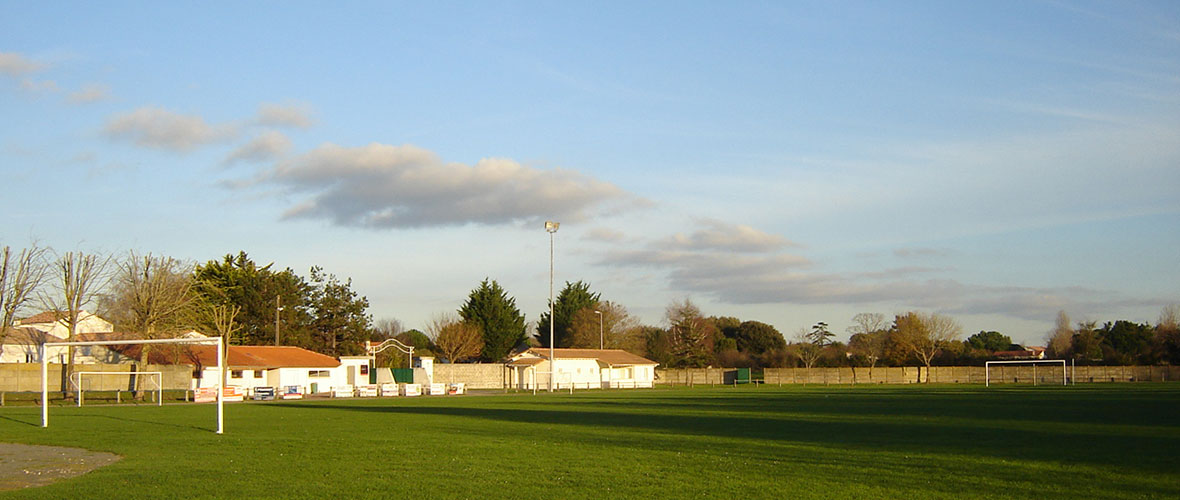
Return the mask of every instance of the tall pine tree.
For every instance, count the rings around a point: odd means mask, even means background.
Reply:
[[[553,334],[556,347],[563,348],[571,347],[572,343],[570,330],[575,314],[582,309],[596,307],[600,299],[600,293],[590,293],[590,285],[580,280],[574,283],[566,282],[565,287],[558,295],[554,303],[553,312],[556,319],[553,323]],[[543,347],[549,347],[550,315],[547,311],[540,315],[537,325],[537,332],[535,337]]]
[[[516,346],[526,343],[525,319],[515,304],[515,299],[508,296],[506,292],[496,281],[485,278],[478,287],[470,292],[468,299],[459,310],[459,315],[466,321],[478,325],[483,331],[484,347],[481,353],[481,360],[489,362],[496,362],[506,357]]]

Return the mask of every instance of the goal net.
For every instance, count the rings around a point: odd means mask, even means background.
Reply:
[[[1029,381],[1036,386],[1040,380],[1052,381],[1055,385],[1059,379],[1061,385],[1067,385],[1066,364],[1065,360],[1058,359],[1056,360],[1029,360],[989,361],[985,362],[985,386],[990,386],[993,380],[1007,382],[1010,378],[1015,384],[1024,381]],[[1038,366],[1042,367],[1038,373]],[[1058,370],[1056,365],[1061,365]]]
[[[64,347],[68,348],[86,346],[133,345],[158,344],[189,344],[206,345],[215,344],[218,374],[216,387],[217,393],[217,417],[216,434],[223,434],[224,427],[223,408],[223,390],[222,383],[225,378],[224,351],[224,345],[221,337],[202,337],[198,338],[185,338],[129,340],[79,341],[55,342],[47,342],[40,345],[41,371],[41,385],[42,427],[47,429],[49,420],[48,407],[48,363],[48,349],[55,347]]]
[[[117,372],[95,371],[82,371],[74,373],[71,377],[71,381],[78,392],[77,405],[79,407],[83,406],[86,391],[89,384],[86,383],[86,377],[119,376],[133,376],[148,375],[148,381],[153,383],[155,387],[157,407],[162,405],[162,372],[158,371],[131,371]],[[102,391],[103,389],[90,389]]]

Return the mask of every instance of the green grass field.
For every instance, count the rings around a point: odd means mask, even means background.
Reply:
[[[1180,384],[1098,384],[1069,387],[890,386],[882,387],[741,387],[587,392],[533,396],[528,394],[226,404],[226,434],[216,436],[214,405],[53,407],[49,429],[42,429],[37,407],[0,407],[0,442],[73,446],[121,454],[121,462],[50,486],[0,493],[0,498],[641,498],[1147,498],[1180,498]]]

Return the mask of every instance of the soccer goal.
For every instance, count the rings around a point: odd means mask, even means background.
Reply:
[[[1066,364],[1065,360],[1058,359],[1056,360],[1022,360],[1000,361],[989,361],[985,362],[985,386],[990,386],[992,365],[1032,365],[1032,377],[1033,385],[1037,385],[1037,366],[1047,364],[1051,365],[1060,364],[1061,368],[1061,385],[1068,385],[1068,379],[1066,373]],[[1050,367],[1049,370],[1056,372],[1055,367]]]
[[[157,406],[162,406],[162,372],[156,371],[134,371],[116,372],[94,371],[82,371],[73,373],[71,381],[78,391],[77,406],[82,407],[86,389],[85,376],[97,377],[106,376],[126,376],[130,375],[134,376],[147,375],[149,381],[154,383],[155,387]]]
[[[64,347],[68,348],[84,346],[131,345],[144,344],[194,344],[203,345],[216,344],[217,376],[217,419],[216,434],[223,434],[224,427],[223,408],[223,391],[222,382],[225,377],[225,367],[223,361],[224,346],[221,337],[202,337],[200,338],[187,338],[132,340],[80,341],[56,342],[47,342],[40,345],[42,395],[41,399],[42,411],[42,427],[47,429],[49,420],[48,407],[48,349],[54,347]]]

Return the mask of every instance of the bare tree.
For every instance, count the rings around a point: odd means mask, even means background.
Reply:
[[[717,333],[715,324],[703,316],[699,308],[687,298],[681,302],[674,302],[667,307],[665,318],[669,325],[668,334],[672,354],[676,357],[678,362],[688,366],[704,366],[712,360],[714,339]]]
[[[395,318],[383,318],[376,321],[373,328],[373,340],[383,340],[396,337],[405,331],[401,321]]]
[[[859,313],[852,317],[853,324],[847,328],[847,332],[851,335],[862,334],[867,334],[883,330],[887,327],[885,314],[878,313]]]
[[[1169,304],[1162,309],[1159,318],[1157,325],[1159,329],[1170,331],[1180,329],[1180,304]]]
[[[639,320],[631,315],[624,306],[610,301],[601,301],[594,307],[584,308],[573,315],[569,331],[572,347],[597,349],[601,345],[606,349],[622,349],[642,352],[642,339],[638,337]]]
[[[200,297],[195,299],[191,307],[187,309],[187,323],[196,326],[202,330],[213,332],[222,339],[222,366],[228,366],[229,354],[229,348],[237,334],[242,330],[243,325],[236,320],[242,310],[240,306],[223,301],[210,300],[206,297]],[[222,375],[222,385],[228,385],[228,369]]]
[[[1064,310],[1058,312],[1054,329],[1049,332],[1047,343],[1047,349],[1049,357],[1060,358],[1070,357],[1073,343],[1074,330],[1070,325],[1070,319]]]
[[[877,329],[862,333],[855,333],[851,335],[848,346],[849,350],[854,354],[860,356],[869,361],[870,365],[870,374],[876,363],[885,356],[887,348],[889,332],[883,329]]]
[[[82,311],[101,293],[108,281],[107,268],[111,258],[101,258],[97,255],[80,252],[65,252],[52,265],[52,278],[55,289],[55,294],[42,294],[42,299],[45,304],[55,315],[55,320],[64,323],[67,328],[67,340],[73,341]],[[74,372],[75,350],[70,347],[63,383],[63,396],[69,391],[66,382]]]
[[[822,355],[823,351],[823,347],[815,341],[811,330],[801,326],[796,332],[792,343],[788,346],[788,350],[791,354],[799,359],[809,371],[818,361]]]
[[[171,337],[182,323],[187,308],[192,305],[194,298],[192,283],[192,267],[170,257],[140,256],[131,251],[126,260],[119,263],[113,281],[112,303],[123,323],[142,339],[153,339]],[[148,364],[151,344],[143,344],[140,349],[139,364],[142,370]]]
[[[956,340],[961,336],[962,328],[953,318],[935,313],[925,314],[914,312],[910,312],[896,317],[894,326],[898,341],[901,346],[914,355],[925,365],[928,374],[933,360],[951,342]]]
[[[433,319],[428,327],[428,333],[439,353],[443,355],[449,362],[453,363],[474,357],[479,355],[484,344],[482,333],[478,325],[464,321],[452,314],[440,314]]]
[[[17,315],[32,298],[38,287],[42,285],[46,272],[46,267],[43,257],[46,250],[35,245],[30,248],[21,250],[15,257],[10,247],[6,246],[0,249],[0,346],[4,343],[15,320]]]

